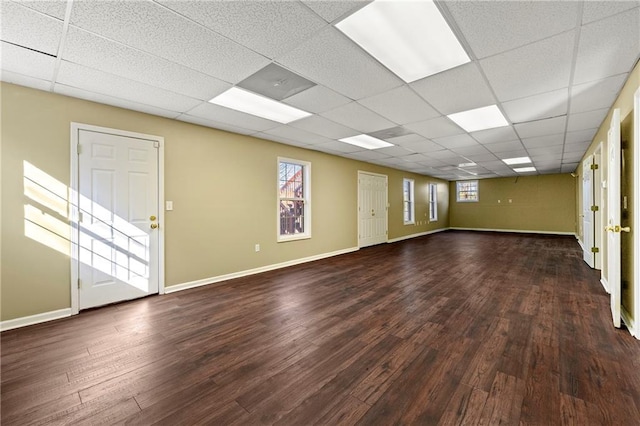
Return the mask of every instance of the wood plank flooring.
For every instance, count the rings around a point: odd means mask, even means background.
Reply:
[[[163,296],[158,296],[89,311],[68,319],[1,333],[1,420],[3,425],[97,424],[330,425],[452,425],[456,424],[559,425],[640,425],[640,343],[625,331],[612,328],[608,297],[599,282],[599,273],[587,268],[574,237],[458,232],[450,231],[393,244],[370,247],[351,254]]]

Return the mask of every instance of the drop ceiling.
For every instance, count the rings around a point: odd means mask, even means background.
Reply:
[[[517,176],[501,159],[529,156],[539,175],[574,171],[640,55],[640,1],[441,1],[436,4],[468,54],[471,62],[407,84],[337,29],[335,25],[367,5],[365,1],[317,0],[289,1],[190,1],[179,0],[93,1],[83,0],[1,1],[1,77],[3,81],[310,149],[448,180]],[[313,114],[285,125],[207,102],[235,86],[276,93],[285,103]],[[496,104],[508,121],[508,126],[468,133],[451,121],[446,115]],[[372,134],[394,145],[370,151],[338,141],[363,133]],[[299,78],[304,86],[280,90],[267,84],[290,84]]]

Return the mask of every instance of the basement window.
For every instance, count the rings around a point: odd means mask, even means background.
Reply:
[[[303,161],[282,158],[278,158],[278,242],[311,238],[310,180],[311,172],[311,163]]]
[[[460,181],[456,182],[457,202],[479,202],[478,180],[470,180],[468,181]]]

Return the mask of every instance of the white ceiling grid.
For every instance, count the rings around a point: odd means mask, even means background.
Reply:
[[[0,5],[1,77],[4,81],[201,125],[257,137],[450,180],[517,175],[500,160],[511,157],[530,156],[539,174],[573,172],[640,55],[640,1],[438,1],[438,6],[472,59],[470,63],[407,84],[335,28],[335,24],[368,4],[368,0],[259,0],[225,1],[206,0],[22,1],[1,0]],[[285,125],[207,102],[266,66],[273,62],[317,84],[285,99],[285,103],[314,114]],[[447,115],[496,103],[510,126],[468,133],[448,119]],[[379,131],[394,146],[371,151],[337,141],[342,138]]]

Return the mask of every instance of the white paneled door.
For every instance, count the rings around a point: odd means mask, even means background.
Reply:
[[[387,227],[388,223],[387,216],[387,176],[362,172],[358,172],[358,207],[359,211],[358,218],[359,222],[358,227],[359,236],[358,241],[358,247],[364,247],[387,242]]]
[[[80,310],[141,297],[158,292],[159,250],[159,141],[80,129],[78,133],[78,263],[78,303]]]
[[[583,219],[583,257],[585,262],[592,268],[595,266],[595,253],[593,252],[594,244],[594,212],[591,207],[594,205],[593,198],[593,171],[591,167],[593,164],[593,156],[589,156],[583,163],[582,183],[583,203],[582,213]]]
[[[613,323],[618,329],[621,325],[621,245],[620,234],[621,230],[620,203],[620,182],[621,160],[620,125],[620,109],[614,109],[608,136],[608,158],[607,195],[607,247],[607,279],[610,292],[610,300]]]

